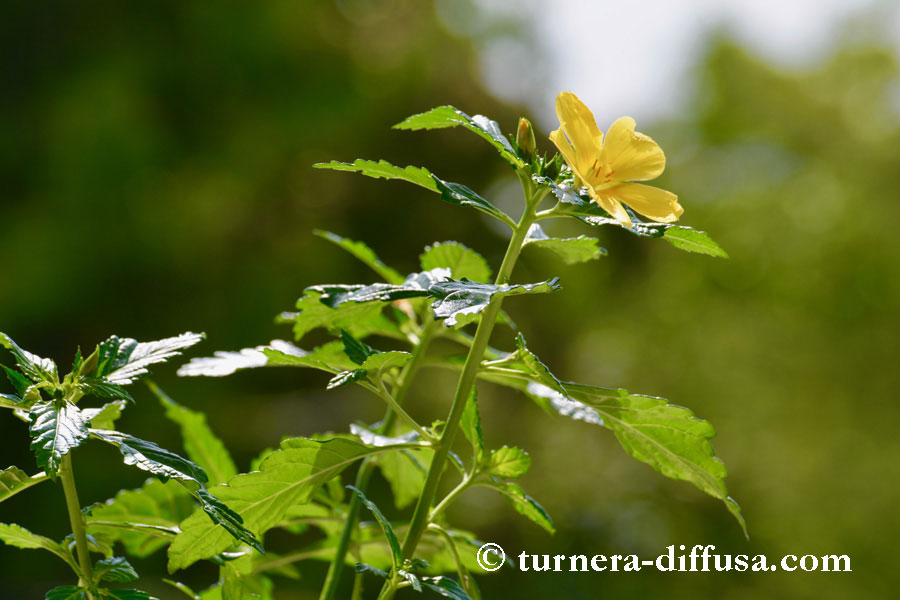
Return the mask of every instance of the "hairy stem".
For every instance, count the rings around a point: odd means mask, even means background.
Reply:
[[[62,458],[59,474],[62,484],[72,531],[75,540],[77,557],[82,579],[87,583],[91,582],[92,568],[87,541],[85,525],[77,493],[72,466],[71,451]]]
[[[359,495],[354,493],[350,500],[347,514],[336,551],[329,568],[320,596],[320,600],[334,600],[350,542],[357,525],[361,503]],[[393,395],[393,402],[398,407],[402,407],[414,379],[422,363],[428,348],[439,324],[429,317],[418,343],[413,350],[411,359],[402,372]],[[370,479],[377,463],[373,458],[366,458],[361,465],[354,484],[356,488],[365,493]],[[389,434],[397,417],[396,412],[389,407],[382,424],[375,433]]]

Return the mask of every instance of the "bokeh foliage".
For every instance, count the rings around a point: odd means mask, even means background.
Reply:
[[[595,428],[558,419],[548,432],[544,415],[513,394],[482,385],[482,419],[506,441],[528,447],[535,462],[525,484],[556,519],[555,537],[507,513],[503,502],[473,491],[456,506],[456,520],[511,551],[657,555],[669,544],[713,543],[724,553],[850,554],[854,574],[506,574],[480,578],[485,597],[505,597],[628,598],[889,597],[899,581],[891,568],[898,496],[897,374],[900,246],[893,231],[898,215],[898,121],[893,92],[900,81],[895,56],[873,38],[841,44],[821,65],[791,71],[772,67],[723,38],[713,39],[696,70],[698,97],[677,122],[639,125],[665,148],[670,159],[664,187],[680,194],[687,224],[710,231],[732,256],[727,262],[692,256],[615,231],[602,232],[610,257],[548,273],[550,258],[526,249],[517,281],[562,277],[564,291],[509,310],[529,334],[529,344],[565,379],[655,392],[689,406],[719,429],[716,449],[730,467],[729,487],[741,503],[752,534],[749,544],[720,505],[635,463]],[[456,239],[481,250],[496,264],[504,243],[486,223],[410,187],[316,172],[312,162],[383,155],[396,164],[422,164],[502,200],[508,169],[471,136],[389,132],[387,126],[414,112],[447,103],[489,115],[511,131],[519,112],[488,97],[479,87],[471,42],[446,34],[429,3],[298,2],[53,6],[23,2],[8,8],[2,25],[5,68],[0,73],[0,174],[4,187],[0,237],[0,328],[43,356],[69,357],[77,340],[100,341],[113,332],[149,340],[190,329],[209,334],[201,352],[241,347],[283,334],[270,320],[315,282],[364,281],[372,276],[343,253],[311,234],[316,227],[366,241],[401,272],[412,271],[420,249],[437,240]],[[325,393],[323,377],[304,373],[244,373],[225,380],[175,380],[160,381],[179,402],[204,410],[246,471],[249,458],[284,435],[346,429],[350,419],[379,417],[382,407],[340,390]],[[34,597],[67,575],[53,560],[0,546],[0,597]],[[65,531],[61,496],[51,485],[3,504],[3,521],[17,521],[38,531]],[[107,481],[112,454],[88,449],[75,465],[85,505],[114,495]],[[177,448],[177,438],[160,430],[163,412],[149,394],[137,392],[138,405],[122,419],[130,430]],[[412,395],[422,416],[442,414],[453,385],[449,377],[437,372]],[[25,428],[12,418],[2,424],[3,463],[29,467]],[[325,565],[310,565],[284,598],[318,589]],[[548,228],[552,234],[578,235],[578,228]],[[212,580],[201,568],[190,576]]]

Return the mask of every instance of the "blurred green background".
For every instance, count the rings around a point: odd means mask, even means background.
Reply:
[[[607,430],[547,416],[526,400],[484,383],[480,400],[489,444],[515,443],[531,451],[535,465],[522,483],[552,514],[560,531],[552,538],[487,493],[466,494],[451,513],[461,526],[516,553],[660,555],[668,544],[713,544],[724,554],[850,554],[853,573],[502,573],[478,579],[486,598],[896,598],[900,444],[898,308],[900,304],[898,64],[895,50],[876,27],[834,38],[825,58],[801,67],[772,66],[723,32],[709,36],[691,74],[693,97],[679,117],[638,124],[664,147],[670,164],[660,185],[681,195],[685,224],[709,231],[731,254],[730,261],[692,255],[618,231],[597,231],[611,255],[591,264],[565,268],[537,250],[527,250],[514,278],[522,282],[561,276],[564,292],[507,303],[530,345],[561,378],[666,396],[717,426],[716,450],[730,468],[729,489],[742,506],[751,531],[748,543],[721,504],[628,458]],[[528,109],[492,98],[482,85],[478,59],[487,37],[517,37],[530,45],[528,25],[488,16],[464,2],[453,18],[478,22],[477,34],[461,35],[430,2],[349,0],[337,2],[180,3],[9,3],[0,24],[0,176],[3,202],[0,217],[0,328],[27,348],[67,365],[78,344],[87,349],[114,333],[147,341],[193,329],[209,336],[193,355],[251,346],[290,334],[271,319],[314,283],[370,282],[374,276],[348,256],[310,233],[316,227],[370,243],[387,263],[411,272],[424,245],[453,238],[480,250],[496,266],[506,242],[479,214],[445,204],[413,187],[311,169],[313,162],[361,157],[428,166],[447,180],[463,182],[510,208],[512,174],[488,146],[467,132],[397,133],[389,125],[441,103],[492,116],[508,131]],[[382,406],[359,390],[324,391],[324,374],[267,369],[215,380],[179,380],[170,366],[157,369],[157,381],[180,402],[204,412],[246,470],[252,457],[284,436],[346,430],[351,420],[380,418]],[[50,555],[0,546],[0,598],[40,598],[51,586],[71,583],[65,566]],[[121,487],[138,487],[144,476],[122,466],[115,452],[89,443],[74,457],[82,504],[103,501]],[[0,518],[56,538],[68,532],[61,491],[47,483],[1,504]],[[181,443],[150,394],[140,388],[120,427],[174,449]],[[444,414],[453,384],[446,375],[428,374],[413,391],[414,412],[427,418]],[[3,465],[34,469],[24,425],[7,413],[0,424]],[[311,562],[298,582],[281,580],[279,598],[315,598],[326,566]],[[161,555],[134,564],[146,575],[140,586],[165,599],[176,594],[160,584],[165,558]],[[200,587],[216,578],[211,567],[198,566],[179,577]],[[572,223],[548,224],[550,234],[590,233]],[[510,348],[513,334],[499,327],[493,344]],[[597,113],[601,127],[621,115]],[[386,499],[384,482],[378,481],[372,496]],[[584,77],[603,77],[601,62]]]

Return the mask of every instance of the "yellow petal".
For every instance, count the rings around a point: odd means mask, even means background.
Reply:
[[[577,172],[577,158],[575,150],[564,134],[562,128],[560,128],[550,133],[549,138],[558,149],[566,163]]]
[[[627,205],[637,212],[654,221],[666,223],[676,222],[683,213],[683,209],[678,202],[678,198],[675,194],[657,187],[635,183],[625,183],[602,191],[601,193],[606,194]]]
[[[608,164],[610,169],[608,176],[617,181],[643,181],[653,179],[659,176],[664,170],[666,162],[665,156],[658,144],[646,135],[634,131],[635,121],[629,117],[622,117],[615,121],[607,132],[601,155],[601,163]]]
[[[588,189],[590,194],[600,207],[625,226],[630,228],[632,224],[630,217],[620,202],[615,198],[609,194],[607,190],[597,192],[592,189]]]
[[[596,121],[590,110],[572,92],[561,92],[556,99],[556,112],[560,122],[560,129],[568,139],[575,154],[573,161],[566,160],[574,170],[585,172],[589,169],[594,160],[598,158],[602,142],[602,134],[596,125]],[[559,143],[554,142],[559,148]]]

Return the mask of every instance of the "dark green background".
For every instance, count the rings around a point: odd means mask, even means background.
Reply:
[[[619,231],[598,231],[611,256],[590,264],[564,268],[537,250],[526,250],[515,277],[519,282],[561,276],[562,293],[511,300],[506,306],[536,352],[563,378],[665,396],[711,421],[720,432],[715,447],[730,469],[729,487],[744,509],[752,537],[748,543],[723,507],[686,484],[669,481],[626,456],[606,430],[545,415],[523,398],[482,385],[483,420],[489,444],[517,443],[530,451],[535,465],[522,483],[552,514],[560,531],[551,538],[486,492],[472,491],[451,512],[458,524],[517,553],[658,555],[670,544],[712,544],[732,554],[849,554],[854,573],[505,574],[479,578],[485,598],[888,598],[895,595],[898,482],[898,348],[900,180],[896,58],[875,30],[862,29],[837,39],[827,60],[802,70],[775,69],[722,35],[712,37],[693,72],[698,94],[677,121],[638,124],[665,148],[670,166],[659,184],[680,194],[686,224],[710,231],[732,256],[728,261],[681,253],[661,241],[639,240]],[[482,251],[495,267],[506,243],[479,214],[445,204],[417,188],[311,169],[315,161],[364,157],[427,166],[447,179],[464,182],[507,206],[512,173],[481,140],[463,131],[407,133],[388,128],[406,116],[443,103],[492,116],[510,131],[523,110],[494,100],[480,87],[474,41],[447,34],[428,2],[120,3],[11,2],[0,24],[0,262],[0,327],[27,348],[67,365],[77,345],[87,348],[114,333],[148,341],[192,329],[209,335],[194,355],[250,346],[290,334],[271,320],[310,284],[368,282],[374,275],[310,232],[318,227],[370,243],[390,265],[414,271],[419,250],[435,240],[457,239]],[[324,392],[325,375],[289,370],[250,372],[219,380],[178,380],[166,365],[156,378],[177,400],[206,414],[246,470],[251,457],[285,436],[344,430],[353,419],[376,420],[383,408],[359,389]],[[1,547],[0,598],[39,598],[51,586],[71,582],[63,564],[48,554]],[[142,482],[142,473],[121,466],[115,452],[90,444],[78,451],[74,462],[84,505]],[[0,505],[0,518],[57,538],[67,533],[61,490],[46,484]],[[176,450],[180,441],[147,391],[141,388],[120,426]],[[414,390],[412,411],[426,420],[444,414],[454,383],[446,375],[428,374]],[[2,464],[34,469],[24,425],[2,414]],[[282,582],[280,598],[315,598],[325,565],[312,562],[300,582]],[[137,562],[142,587],[166,599],[176,594],[161,584],[164,556]],[[202,565],[178,576],[202,588],[216,574]],[[493,344],[510,348],[513,334],[499,327]],[[550,233],[586,233],[574,224],[559,223]],[[385,485],[379,481],[372,495],[386,505]],[[485,28],[506,35],[509,23]],[[597,115],[602,126],[620,115]]]

